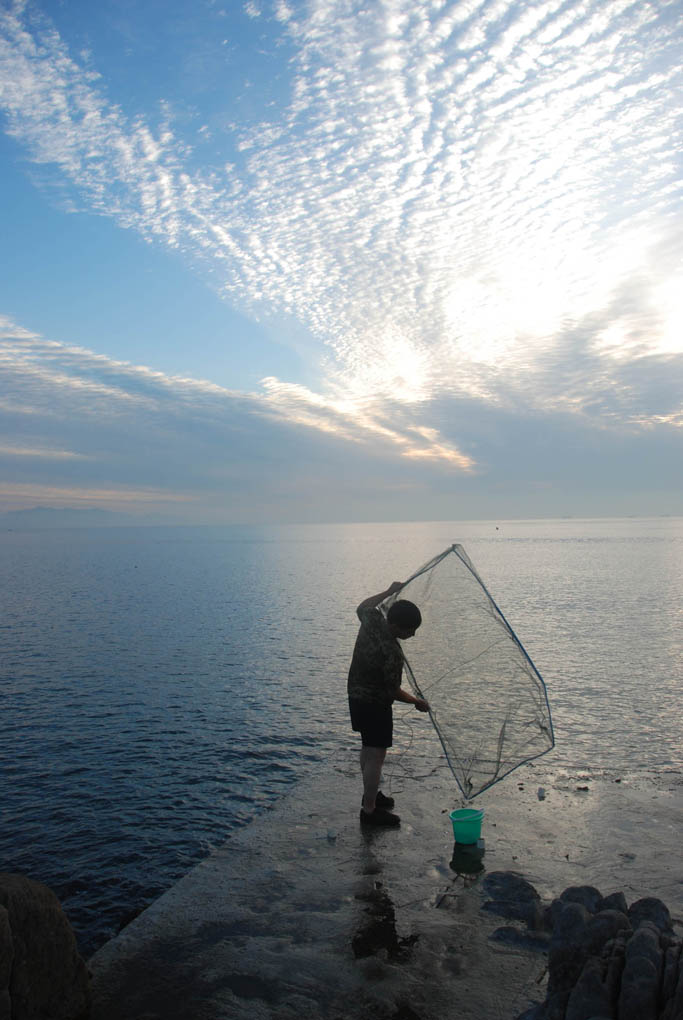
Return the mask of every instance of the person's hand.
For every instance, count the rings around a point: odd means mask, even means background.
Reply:
[[[403,587],[405,583],[396,581],[391,584],[388,590],[388,595],[393,595],[400,591]]]
[[[423,712],[429,712],[429,705],[426,700],[421,698],[417,698],[415,702],[415,707],[418,711]]]

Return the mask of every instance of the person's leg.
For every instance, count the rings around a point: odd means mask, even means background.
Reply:
[[[360,759],[364,790],[363,801],[363,808],[368,814],[375,810],[375,803],[380,784],[382,769],[388,749],[363,745],[361,750]]]
[[[400,821],[399,817],[390,813],[389,808],[393,806],[393,798],[381,797],[378,805],[378,795],[382,769],[388,748],[392,746],[393,728],[393,720],[391,707],[364,703],[354,699],[349,699],[349,704],[353,729],[361,734],[362,744],[360,763],[363,780],[364,793],[361,810],[361,821],[374,825],[398,825]]]

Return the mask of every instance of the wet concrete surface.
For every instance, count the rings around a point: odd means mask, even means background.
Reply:
[[[94,1020],[260,1020],[264,1018],[375,1018],[379,1020],[511,1020],[530,1003],[544,998],[545,957],[537,935],[483,910],[482,877],[491,871],[512,870],[528,879],[547,902],[570,885],[594,885],[604,894],[623,889],[629,904],[642,896],[660,896],[676,920],[683,918],[683,872],[679,844],[683,823],[683,777],[679,772],[615,774],[557,769],[550,764],[523,767],[476,800],[485,810],[483,856],[455,848],[448,812],[460,805],[454,781],[443,766],[418,781],[403,780],[392,789],[403,822],[398,830],[362,830],[359,824],[359,784],[356,761],[349,761],[295,787],[294,791],[201,863],[92,958]]]

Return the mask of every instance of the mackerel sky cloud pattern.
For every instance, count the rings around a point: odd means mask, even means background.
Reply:
[[[266,91],[248,119],[220,99],[221,81],[206,84],[211,102],[181,118],[176,98],[160,91],[154,112],[111,95],[94,53],[74,50],[39,8],[22,0],[0,11],[0,100],[8,133],[24,146],[39,173],[49,174],[64,206],[94,211],[182,254],[226,301],[254,319],[296,321],[306,334],[314,384],[268,377],[249,401],[255,413],[346,438],[376,437],[407,458],[437,461],[449,470],[468,473],[478,469],[477,454],[443,408],[468,401],[489,410],[575,416],[599,429],[678,429],[683,422],[680,390],[683,350],[680,230],[681,130],[681,21],[675,0],[644,4],[615,0],[508,2],[386,0],[365,5],[347,0],[248,2],[242,9],[267,42],[281,86],[277,97]]]

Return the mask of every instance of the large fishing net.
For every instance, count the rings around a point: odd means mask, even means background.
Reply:
[[[520,765],[547,752],[555,745],[550,712],[544,681],[482,581],[461,545],[453,545],[417,571],[396,594],[384,601],[380,607],[385,614],[396,599],[408,599],[420,607],[423,623],[408,645],[404,644],[405,672],[415,693],[429,701],[431,718],[464,799],[471,800]]]

